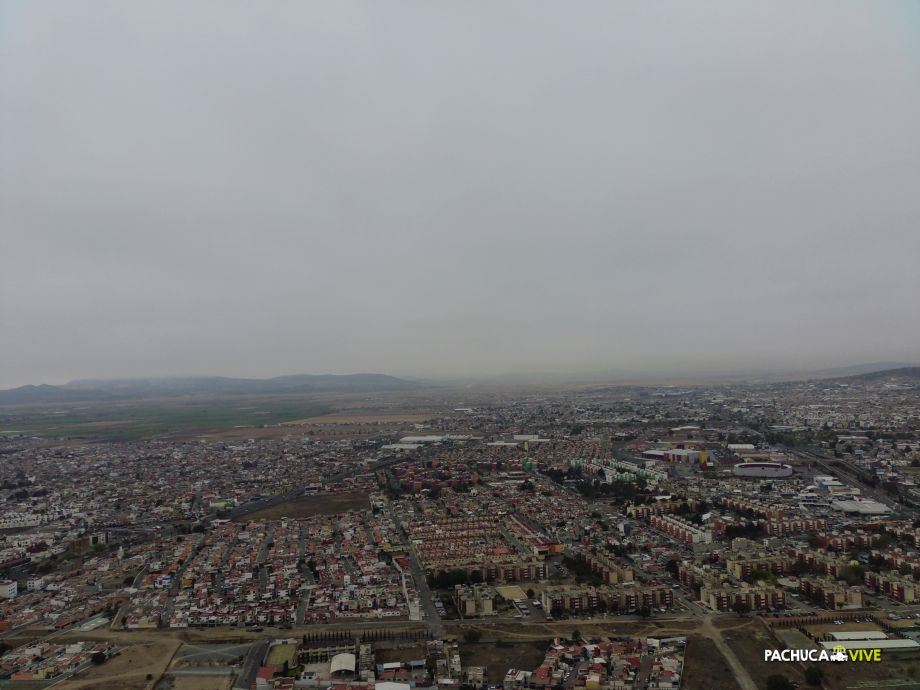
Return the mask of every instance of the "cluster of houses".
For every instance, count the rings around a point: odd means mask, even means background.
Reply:
[[[670,690],[680,688],[686,638],[619,638],[589,641],[576,641],[554,640],[543,662],[534,670],[508,669],[502,684],[505,690],[524,688],[539,690],[562,687],[576,687],[588,690],[629,690],[633,688],[647,688]]]
[[[102,655],[101,660],[105,659],[115,652],[115,645],[110,642],[76,642],[61,644],[44,641],[36,641],[4,653],[0,659],[0,680],[21,681],[49,681],[71,674],[92,662],[94,655]]]

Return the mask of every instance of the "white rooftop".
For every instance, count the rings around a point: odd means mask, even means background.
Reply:
[[[854,631],[832,632],[831,633],[832,638],[836,640],[845,640],[849,641],[862,640],[874,640],[887,639],[886,633],[878,630],[867,630],[865,631]]]
[[[829,650],[841,646],[847,649],[898,649],[909,650],[920,649],[920,643],[909,639],[884,639],[880,640],[867,640],[821,641],[820,644]]]

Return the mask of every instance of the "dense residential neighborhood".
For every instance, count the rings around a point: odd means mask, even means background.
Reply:
[[[628,387],[560,393],[521,393],[511,400],[426,399],[416,421],[367,421],[274,425],[235,430],[234,437],[88,442],[7,433],[1,443],[0,632],[9,641],[32,635],[21,647],[5,643],[0,680],[49,679],[86,671],[88,655],[115,656],[130,644],[92,643],[91,631],[129,634],[196,634],[203,645],[229,631],[241,636],[242,654],[226,668],[240,688],[448,686],[523,688],[677,688],[694,661],[694,628],[745,617],[773,633],[794,624],[804,639],[827,640],[821,626],[844,624],[856,635],[844,647],[869,638],[892,642],[888,655],[920,655],[920,518],[920,407],[917,378],[896,371],[886,375],[783,383],[685,387]],[[497,669],[470,656],[482,636],[512,635],[517,627],[527,636],[546,634],[545,660],[530,667]],[[660,625],[688,625],[681,634],[625,638],[616,627],[658,621]],[[57,643],[83,633],[84,642]]]

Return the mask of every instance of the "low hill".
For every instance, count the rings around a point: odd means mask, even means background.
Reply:
[[[812,372],[815,376],[823,378],[831,377],[835,378],[888,372],[888,371],[915,367],[919,365],[914,363],[900,362],[875,362],[870,363],[825,369]]]
[[[868,381],[893,380],[901,380],[920,381],[920,366],[910,366],[873,372],[847,377],[847,380]]]
[[[422,387],[421,383],[380,374],[319,375],[302,374],[263,379],[251,379],[220,377],[191,377],[100,380],[77,380],[60,386],[42,385],[30,385],[0,391],[0,405],[85,401],[107,401],[211,395],[219,396],[303,394],[325,392],[368,392],[410,390]]]

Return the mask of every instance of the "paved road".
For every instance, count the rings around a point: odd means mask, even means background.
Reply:
[[[250,690],[255,681],[255,676],[262,662],[269,647],[269,640],[264,640],[251,645],[248,653],[239,669],[234,685],[234,690]]]
[[[653,661],[652,657],[648,652],[640,658],[640,665],[634,685],[635,690],[646,690],[648,683]]]
[[[426,623],[432,635],[436,640],[444,637],[444,625],[434,605],[433,595],[427,584],[426,575],[417,562],[406,534],[402,527],[398,526],[399,535],[411,565],[411,571],[425,613]],[[391,511],[391,507],[387,504],[387,510],[394,523],[399,525],[399,521]]]

